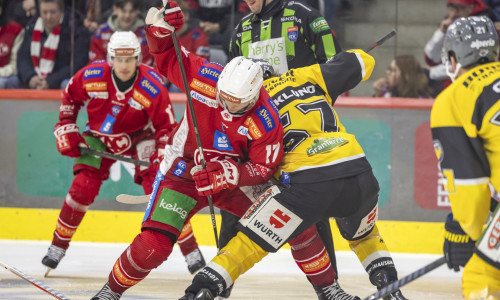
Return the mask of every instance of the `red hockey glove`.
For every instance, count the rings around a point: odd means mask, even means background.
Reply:
[[[202,169],[199,165],[192,168],[191,173],[195,181],[196,189],[198,190],[198,194],[204,196],[216,194],[224,189],[232,189],[237,187],[240,175],[238,165],[231,159],[206,163],[206,169]]]
[[[164,8],[159,8],[153,7],[149,10],[145,20],[149,33],[159,38],[163,38],[169,36],[175,30],[179,30],[183,26],[184,22],[184,18],[182,12],[179,7],[177,2],[171,1],[167,1]]]
[[[84,139],[79,132],[78,126],[74,123],[69,121],[64,121],[56,123],[54,130],[54,134],[56,138],[57,148],[59,152],[63,155],[71,157],[77,157],[82,156],[78,148],[79,145],[86,147],[88,147]]]

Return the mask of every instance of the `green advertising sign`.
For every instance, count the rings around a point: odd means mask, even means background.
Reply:
[[[18,122],[17,155],[17,183],[19,191],[25,195],[38,196],[65,197],[73,179],[72,169],[74,159],[63,156],[57,151],[53,128],[58,119],[58,112],[30,111],[22,114]],[[342,121],[349,133],[355,134],[373,168],[381,189],[379,203],[382,207],[388,200],[390,191],[390,159],[391,133],[388,124],[379,120],[351,120],[347,119]],[[121,162],[116,162],[111,169],[109,180],[104,182],[98,198],[114,198],[119,194],[127,194],[138,195],[143,194],[142,187],[133,183],[134,168],[132,164]],[[79,116],[77,123],[81,131],[84,129],[87,118],[83,111]]]

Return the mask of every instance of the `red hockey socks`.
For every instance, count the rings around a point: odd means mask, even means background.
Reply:
[[[54,233],[52,244],[63,249],[67,249],[72,238],[83,218],[89,206],[91,205],[98,194],[102,181],[97,178],[99,176],[84,170],[76,174],[68,193],[66,196],[61,210],[59,216]]]
[[[335,272],[333,268],[327,251],[316,229],[316,226],[313,226],[289,242],[292,251],[292,255],[300,269],[307,275],[313,285],[318,286],[327,286],[333,284],[335,279]]]
[[[69,246],[71,239],[83,218],[85,214],[85,211],[78,211],[69,206],[65,200],[58,219],[54,233],[53,238],[52,244],[58,247],[62,248],[66,250]],[[69,193],[66,198],[70,197]]]
[[[151,230],[146,230],[136,236],[132,243],[121,255],[115,263],[111,272],[108,278],[109,286],[115,293],[122,293],[132,286],[136,284],[146,277],[151,270],[161,265],[168,257],[172,251],[173,243],[169,237],[159,232]]]
[[[178,238],[177,242],[182,253],[184,257],[185,256],[197,249],[198,249],[198,245],[192,229],[191,224],[190,222],[187,222],[184,226],[180,235]]]

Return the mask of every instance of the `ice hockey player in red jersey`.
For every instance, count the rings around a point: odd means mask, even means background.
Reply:
[[[137,159],[153,162],[149,167],[135,166],[134,182],[141,185],[146,193],[150,193],[159,164],[159,158],[168,140],[168,136],[176,124],[172,105],[161,77],[151,68],[141,64],[141,46],[133,31],[113,33],[108,46],[108,61],[88,65],[75,74],[63,92],[63,96],[59,114],[59,120],[54,129],[58,151],[63,155],[76,158],[73,170],[75,176],[68,193],[65,198],[54,232],[52,243],[41,263],[54,270],[65,254],[72,238],[87,210],[98,194],[103,181],[108,179],[111,166],[116,160],[81,153],[77,147],[80,146],[121,155],[129,155]],[[202,267],[205,263],[188,223],[183,242],[179,244],[188,264],[188,268],[192,273]],[[76,124],[78,113],[87,102],[88,122],[85,131],[81,134]]]
[[[185,223],[197,212],[208,205],[207,195],[213,195],[213,205],[241,216],[252,203],[249,197],[254,191],[251,186],[268,181],[283,156],[282,146],[283,131],[276,107],[262,85],[262,70],[258,64],[242,57],[234,59],[225,68],[185,51],[182,56],[188,81],[192,90],[191,95],[207,168],[202,169],[192,118],[189,108],[169,138],[152,193],[142,224],[142,231],[116,261],[106,284],[92,299],[119,299],[122,293],[146,277],[150,271],[163,263],[170,255],[172,247]],[[171,82],[180,87],[184,87],[171,36],[173,27],[165,28],[153,26],[147,28],[148,43],[161,74],[166,75]],[[232,89],[219,90],[217,83],[223,80],[233,80]],[[146,20],[156,17],[149,14]]]
[[[116,262],[105,285],[92,299],[119,299],[124,291],[136,284],[167,259],[172,251],[172,245],[185,221],[202,208],[208,205],[206,195],[212,195],[214,205],[231,213],[240,216],[260,194],[282,158],[283,154],[282,146],[283,130],[276,106],[262,86],[262,70],[260,64],[243,57],[236,57],[224,68],[200,58],[181,47],[181,54],[192,99],[205,160],[206,168],[202,169],[190,107],[170,137],[160,168],[142,225],[142,231]],[[173,30],[177,30],[183,25],[183,17],[176,3],[170,1],[164,9],[152,8],[146,18],[148,43],[161,74],[166,75],[176,86],[184,87],[171,35]],[[312,253],[319,254],[300,266],[311,281],[317,274],[308,274],[309,265],[314,265],[316,273],[323,272],[335,277],[328,255],[317,234],[316,227],[312,225],[312,230],[307,230],[307,234],[296,238],[296,243],[303,243],[307,240],[316,247],[303,247],[298,253],[303,256]]]

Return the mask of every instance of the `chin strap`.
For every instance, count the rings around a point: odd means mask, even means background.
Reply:
[[[445,64],[446,73],[450,78],[453,81],[451,82],[455,82],[455,80],[459,71],[462,67],[463,66],[459,63],[456,64],[456,67],[455,72],[452,72],[452,66],[451,66],[449,61],[446,61]]]

